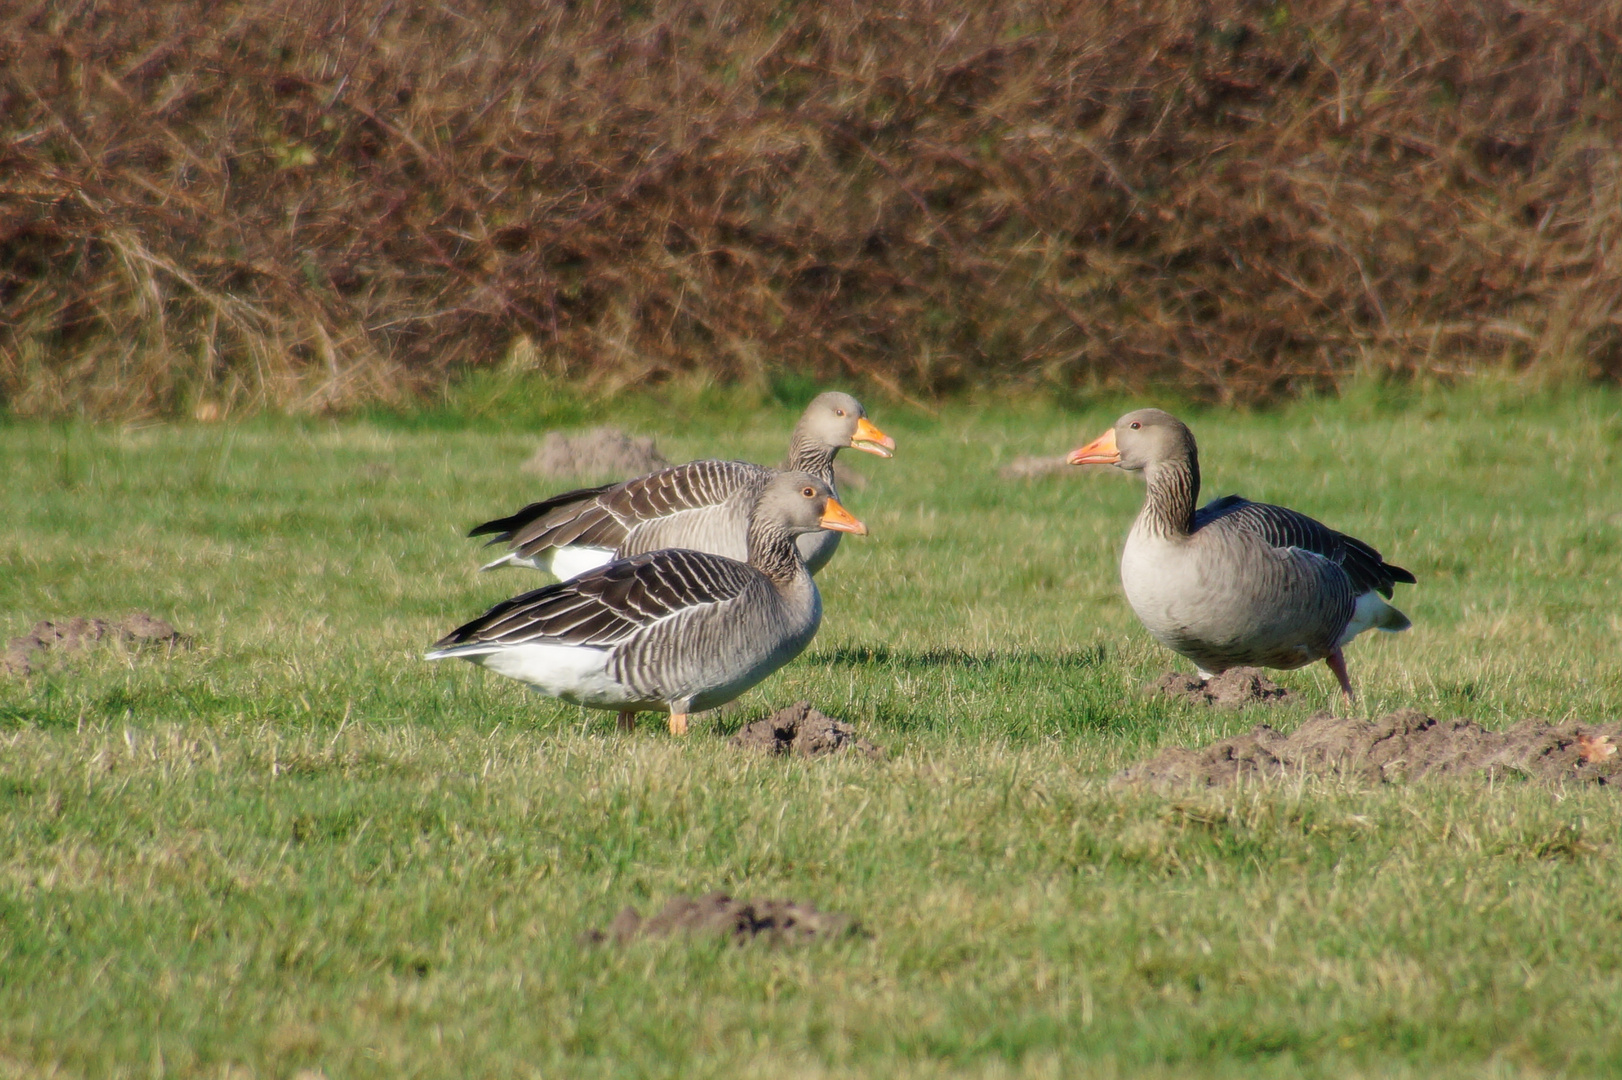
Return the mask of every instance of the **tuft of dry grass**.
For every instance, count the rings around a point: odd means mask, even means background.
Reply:
[[[1417,0],[1404,4],[1163,0],[785,5],[773,0],[448,6],[423,0],[34,3],[0,10],[0,402],[16,414],[218,415],[261,406],[312,412],[416,396],[468,367],[506,363],[611,389],[697,371],[723,381],[766,382],[782,369],[930,395],[995,382],[1059,388],[1175,382],[1212,401],[1255,400],[1331,384],[1354,369],[1454,374],[1507,365],[1550,379],[1622,376],[1622,94],[1622,3]]]

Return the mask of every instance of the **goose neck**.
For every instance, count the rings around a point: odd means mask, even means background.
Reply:
[[[1144,470],[1148,489],[1144,506],[1139,516],[1139,527],[1154,535],[1169,538],[1186,538],[1192,531],[1200,480],[1197,459],[1191,455],[1185,459],[1156,462]]]
[[[748,536],[749,564],[764,573],[780,590],[807,572],[796,547],[794,535],[777,523],[757,519],[751,523]]]
[[[815,438],[797,426],[792,435],[787,464],[787,469],[808,472],[832,486],[834,477],[833,464],[838,448],[828,446],[826,442]]]

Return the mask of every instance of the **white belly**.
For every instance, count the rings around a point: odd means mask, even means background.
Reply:
[[[498,674],[526,683],[543,693],[575,704],[603,708],[618,708],[630,705],[652,706],[659,703],[642,700],[635,691],[625,686],[609,674],[610,652],[605,649],[545,643],[530,643],[521,645],[493,646],[482,652],[458,652],[449,650],[438,655],[429,654],[430,660],[452,655],[476,663]]]

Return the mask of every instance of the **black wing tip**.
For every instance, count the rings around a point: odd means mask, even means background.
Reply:
[[[492,544],[509,540],[522,528],[560,506],[599,496],[618,484],[605,484],[594,487],[573,489],[527,505],[515,513],[499,519],[493,519],[476,526],[466,535],[471,538],[494,533],[505,533],[488,542]]]
[[[515,513],[505,517],[484,522],[474,527],[467,535],[472,538],[493,533],[500,534],[488,543],[496,543],[511,539],[520,529],[547,513],[553,506],[552,501],[530,504]]]
[[[432,645],[431,649],[436,650],[450,648],[458,645],[474,643],[478,640],[477,635],[478,630],[488,617],[487,613],[453,629]]]
[[[452,630],[431,647],[437,649],[462,644],[475,643],[484,639],[481,633],[503,619],[515,609],[526,605],[540,598],[545,594],[561,591],[574,583],[570,582],[554,582],[523,593],[495,604],[482,614]]]
[[[1383,567],[1393,581],[1410,584],[1417,584],[1417,580],[1412,572],[1402,567],[1387,563]]]

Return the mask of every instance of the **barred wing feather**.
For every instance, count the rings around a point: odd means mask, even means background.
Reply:
[[[493,535],[487,546],[508,542],[518,556],[529,558],[547,549],[576,545],[618,550],[639,525],[681,514],[715,508],[748,484],[757,484],[769,476],[769,471],[747,462],[706,460],[675,466],[619,483],[570,491],[530,505],[508,517],[484,523],[470,531],[469,536]]]
[[[618,561],[595,573],[531,591],[496,605],[483,615],[451,632],[433,646],[437,650],[468,645],[543,642],[601,648],[614,647],[653,625],[688,610],[734,599],[744,592],[755,573],[747,565],[724,557],[683,549],[667,549]]]
[[[601,523],[604,517],[599,499],[618,485],[611,484],[568,491],[526,506],[510,516],[485,522],[473,528],[468,535],[472,537],[495,534],[486,546],[504,543],[527,546],[538,540],[547,539],[543,547],[578,542],[582,534]]]
[[[609,491],[601,500],[609,512],[628,529],[644,521],[719,505],[746,486],[759,484],[770,478],[772,471],[751,463],[739,461],[701,460],[669,468],[628,481]]]

